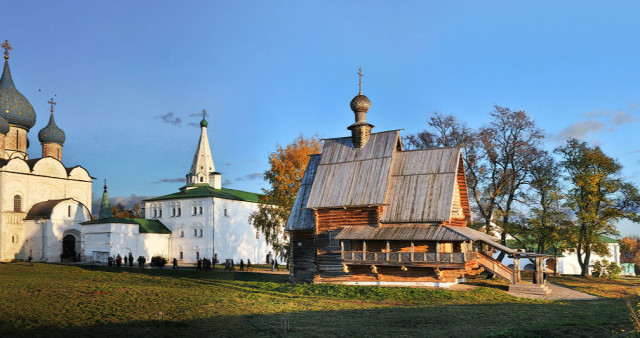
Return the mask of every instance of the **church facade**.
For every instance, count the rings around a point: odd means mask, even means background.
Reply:
[[[238,190],[223,188],[221,174],[215,170],[207,133],[208,121],[202,116],[200,137],[189,173],[186,176],[186,185],[180,188],[178,192],[145,200],[144,205],[145,219],[161,221],[171,232],[169,256],[185,263],[192,263],[202,258],[216,258],[221,262],[231,258],[237,263],[241,259],[250,259],[252,263],[265,262],[267,253],[274,251],[266,242],[263,234],[255,230],[248,220],[250,215],[258,209],[258,194]]]
[[[36,121],[36,114],[31,104],[15,87],[9,66],[9,55],[10,45],[6,41],[2,45],[5,50],[5,61],[0,86],[0,261],[24,260],[31,256],[34,260],[53,262],[69,259],[78,260],[82,255],[80,222],[90,220],[91,214],[92,178],[86,170],[80,166],[68,167],[62,163],[62,150],[66,134],[56,125],[53,114],[55,102],[51,101],[51,114],[48,124],[37,134],[42,150],[42,158],[31,158],[28,154],[29,142],[27,138]]]

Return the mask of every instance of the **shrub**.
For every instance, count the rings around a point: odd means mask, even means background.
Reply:
[[[160,256],[153,256],[151,259],[151,263],[152,263],[154,267],[162,268],[166,265],[167,261],[164,257]]]
[[[618,278],[621,273],[621,267],[615,262],[611,262],[607,267],[607,271],[610,278]]]
[[[601,277],[616,278],[621,274],[621,269],[619,265],[615,262],[610,262],[605,259],[594,262],[594,266],[591,274],[595,277]]]

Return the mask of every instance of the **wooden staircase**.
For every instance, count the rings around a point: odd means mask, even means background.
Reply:
[[[478,261],[480,265],[497,275],[508,280],[510,284],[509,287],[509,292],[544,296],[552,292],[551,290],[543,284],[515,283],[514,280],[514,271],[490,256],[483,253],[478,254]]]
[[[478,263],[485,268],[495,274],[507,280],[513,284],[514,282],[514,271],[506,266],[500,262],[487,255],[483,253],[479,253],[478,258]]]

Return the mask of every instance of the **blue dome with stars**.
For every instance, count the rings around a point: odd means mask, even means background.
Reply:
[[[5,59],[4,69],[0,81],[0,116],[4,118],[8,123],[26,128],[27,130],[33,127],[36,121],[36,114],[30,102],[15,88],[10,71],[8,63],[8,60]]]
[[[62,145],[65,141],[65,134],[62,129],[59,128],[56,124],[53,115],[52,111],[49,122],[43,129],[38,132],[38,138],[41,143],[54,143]]]

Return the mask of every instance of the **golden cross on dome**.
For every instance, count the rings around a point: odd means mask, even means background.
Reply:
[[[205,118],[207,113],[206,110],[207,109],[203,109],[202,111],[203,115],[203,120]]]
[[[359,93],[362,94],[362,92],[361,87],[363,74],[362,73],[362,69],[363,68],[359,67],[359,72],[357,73],[359,76]]]
[[[4,50],[5,48],[4,56],[5,54],[5,59],[8,59],[9,57],[9,50],[12,50],[12,48],[8,41],[9,40],[5,40],[5,42],[0,45]]]
[[[56,101],[55,103],[53,98],[52,98],[46,103],[49,103],[51,106],[50,110],[53,114],[54,109],[54,105],[56,105]]]

